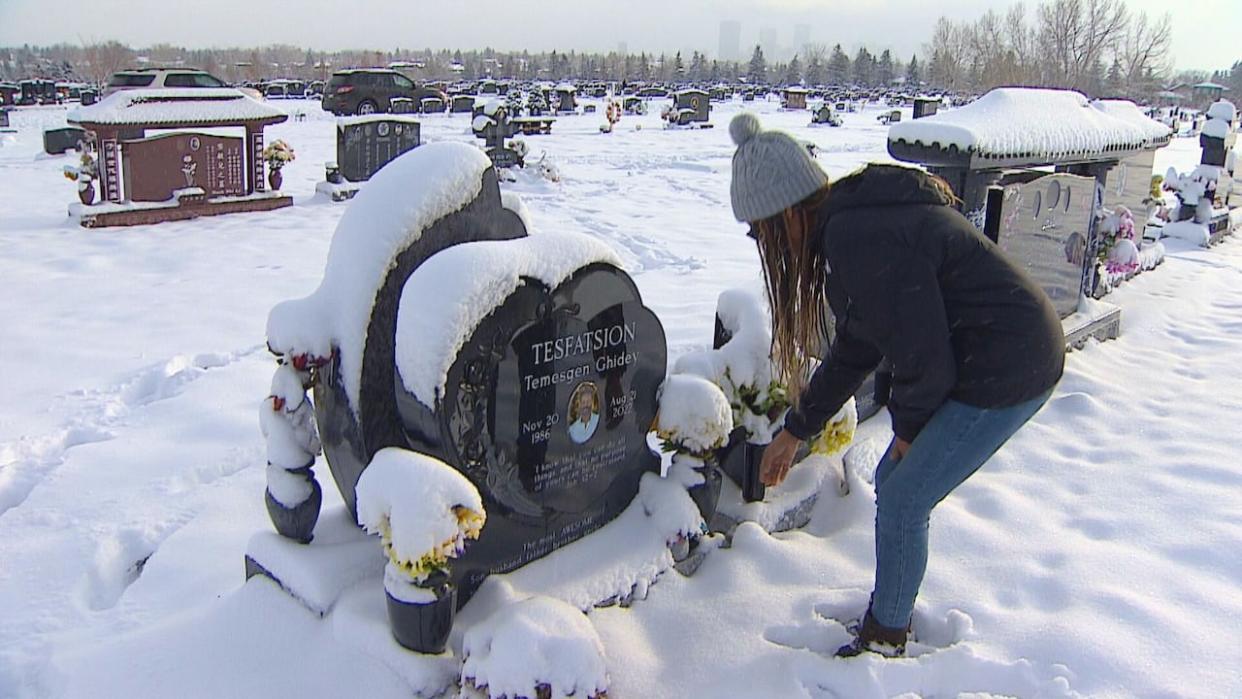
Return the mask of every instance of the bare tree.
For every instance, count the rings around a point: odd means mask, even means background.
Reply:
[[[1133,19],[1118,47],[1117,58],[1120,67],[1123,92],[1131,96],[1149,96],[1156,86],[1148,83],[1148,75],[1159,81],[1166,77],[1169,71],[1168,54],[1171,42],[1171,16],[1166,13],[1153,23],[1145,12],[1140,12]]]
[[[1129,15],[1122,0],[1049,0],[1038,7],[1039,43],[1046,53],[1048,59],[1044,79],[1054,86],[1082,89],[1090,85],[1106,55],[1114,49],[1127,32]]]
[[[92,43],[84,47],[83,56],[87,65],[83,67],[83,73],[95,83],[105,84],[112,74],[129,66],[133,58],[133,53],[130,48],[116,41],[109,41],[101,43]]]

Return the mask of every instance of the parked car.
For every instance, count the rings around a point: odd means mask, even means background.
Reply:
[[[382,69],[354,69],[335,72],[326,85],[321,104],[323,109],[337,115],[384,113],[391,111],[391,99],[396,98],[410,98],[417,105],[421,105],[424,98],[437,98],[447,105],[449,97],[441,90],[417,85],[414,81],[394,70]]]
[[[129,89],[194,88],[224,88],[229,87],[224,81],[202,70],[192,69],[145,68],[120,71],[112,75],[102,93],[101,99],[116,92]],[[263,94],[253,88],[238,88],[244,93],[255,99],[263,99]]]

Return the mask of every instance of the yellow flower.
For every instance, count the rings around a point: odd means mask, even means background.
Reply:
[[[855,431],[846,418],[841,418],[826,425],[824,430],[813,440],[810,446],[811,454],[830,455],[843,450],[852,443]]]

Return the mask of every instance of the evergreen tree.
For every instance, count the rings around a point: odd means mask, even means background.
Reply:
[[[748,76],[753,84],[762,84],[766,82],[766,60],[761,47],[756,45],[749,64]]]
[[[1122,70],[1119,58],[1115,57],[1109,68],[1104,81],[1104,91],[1107,96],[1115,96],[1119,95],[1123,87],[1123,81]]]
[[[890,51],[886,49],[882,53],[877,64],[874,77],[878,84],[885,86],[889,85],[896,76],[894,68],[893,59]]]
[[[916,55],[913,55],[907,67],[905,75],[908,84],[917,86],[922,82],[921,68]]]
[[[854,82],[861,85],[872,85],[875,80],[875,59],[865,47],[861,47],[855,57],[852,67],[852,74]]]
[[[813,54],[807,66],[806,73],[806,80],[809,85],[824,85],[826,72],[825,67],[818,56]]]
[[[681,80],[685,72],[685,68],[683,62],[680,51],[678,51],[675,56],[673,67],[672,78],[676,80]]]
[[[788,85],[800,85],[802,81],[801,69],[801,65],[797,54],[795,54],[786,68],[784,83]]]
[[[838,85],[844,85],[849,81],[851,66],[850,60],[843,50],[840,44],[836,44],[834,48],[828,64],[827,72],[828,80],[831,84]]]

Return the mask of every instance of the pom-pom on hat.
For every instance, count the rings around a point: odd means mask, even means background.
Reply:
[[[742,222],[753,222],[774,216],[806,198],[829,182],[828,177],[813,159],[803,145],[786,133],[772,130],[763,130],[757,116],[744,111],[733,118],[729,126],[730,135],[737,146],[732,163],[731,202],[735,218]]]

